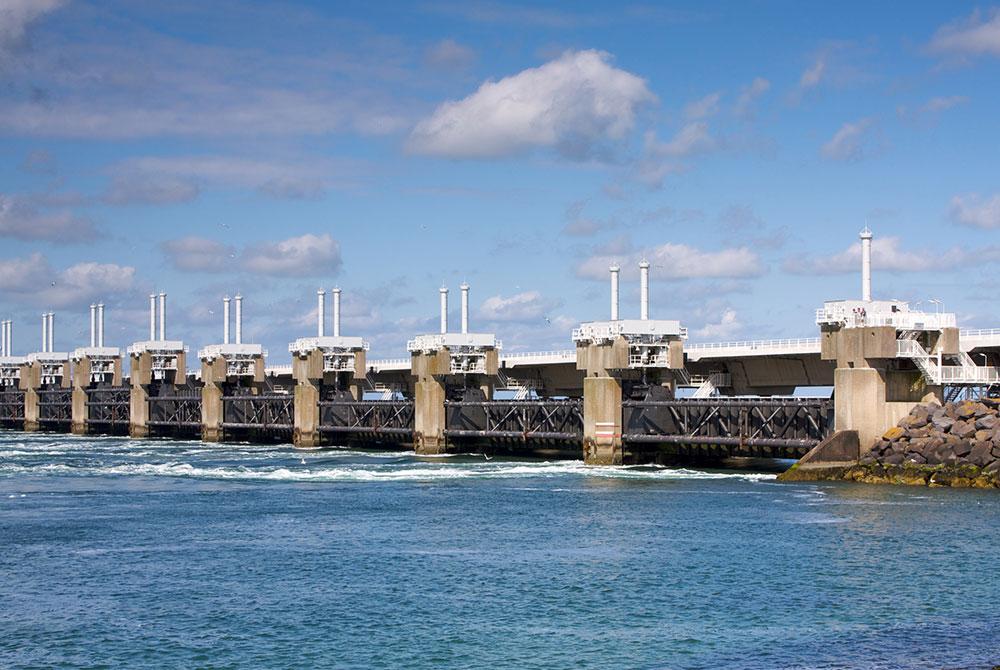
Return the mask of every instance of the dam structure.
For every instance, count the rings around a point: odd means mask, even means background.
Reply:
[[[917,310],[904,301],[874,299],[872,291],[871,230],[861,232],[861,298],[825,301],[810,319],[818,337],[732,342],[691,343],[681,320],[651,318],[649,262],[639,262],[639,315],[624,319],[619,306],[621,266],[609,267],[609,319],[583,322],[568,335],[564,351],[506,352],[496,334],[473,331],[470,321],[470,285],[460,285],[461,323],[456,332],[448,322],[449,287],[438,289],[439,332],[417,334],[406,343],[408,358],[372,359],[363,333],[346,335],[341,330],[341,288],[316,291],[316,333],[294,339],[288,346],[290,364],[268,364],[268,352],[243,338],[243,296],[223,297],[222,341],[198,349],[199,368],[187,370],[188,347],[180,340],[167,339],[167,293],[149,295],[149,338],[127,346],[128,372],[120,349],[106,346],[104,304],[90,305],[90,343],[68,354],[54,351],[55,313],[42,314],[41,350],[21,356],[14,355],[12,320],[0,324],[0,427],[16,430],[202,439],[206,441],[291,442],[302,448],[353,445],[411,449],[422,455],[475,452],[583,459],[588,464],[666,463],[745,456],[833,461],[855,461],[918,402],[1000,392],[1000,329],[961,330],[953,313]],[[832,395],[800,396],[809,387],[833,388]]]

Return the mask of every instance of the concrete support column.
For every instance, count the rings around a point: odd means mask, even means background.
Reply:
[[[584,380],[584,462],[589,465],[619,465],[623,464],[622,427],[622,388],[621,381],[613,377],[589,377]]]
[[[444,430],[446,425],[445,401],[446,395],[444,382],[431,378],[422,380],[416,382],[414,397],[415,406],[414,423],[414,446],[416,454],[431,455],[445,453],[447,446]]]
[[[82,358],[81,360],[73,362],[72,367],[71,423],[71,432],[76,435],[85,435],[88,431],[87,418],[88,420],[87,395],[86,390],[90,382],[91,364],[89,358]],[[96,308],[92,313],[92,319],[95,323],[95,332],[91,334],[96,342]]]
[[[133,438],[145,438],[149,436],[149,428],[148,424],[149,416],[149,405],[148,401],[149,397],[147,387],[139,384],[133,384],[130,391],[130,412],[129,435]]]
[[[40,430],[40,417],[39,396],[37,391],[37,387],[33,386],[24,390],[24,432],[34,432]]]
[[[222,442],[223,434],[222,424],[223,418],[223,392],[221,387],[214,383],[206,382],[202,389],[202,440],[206,442]]]
[[[71,433],[77,435],[86,435],[88,432],[88,420],[87,394],[86,389],[74,385],[71,394]]]
[[[305,448],[317,447],[321,445],[320,418],[319,400],[320,396],[318,385],[300,382],[294,388],[294,419],[293,442],[296,447]]]

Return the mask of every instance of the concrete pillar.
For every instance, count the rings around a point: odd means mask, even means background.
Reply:
[[[21,365],[19,387],[24,393],[24,420],[23,431],[32,432],[40,430],[40,419],[39,397],[37,391],[40,385],[40,366],[36,363]]]
[[[416,453],[429,455],[445,453],[447,449],[447,443],[444,433],[446,425],[446,414],[445,410],[446,390],[445,377],[450,371],[450,352],[445,348],[431,354],[415,353],[411,359],[411,373],[416,379],[414,386],[414,446]]]
[[[223,418],[223,392],[219,385],[212,383],[206,383],[202,389],[202,440],[206,442],[222,442],[223,434],[222,422]]]
[[[139,384],[133,384],[130,390],[130,414],[129,435],[133,438],[145,438],[149,436],[149,428],[148,424],[149,416],[149,396],[147,387]]]
[[[862,455],[869,451],[882,434],[906,415],[929,394],[941,401],[943,389],[939,386],[927,386],[920,371],[913,369],[900,369],[900,362],[896,357],[897,346],[896,331],[891,327],[866,327],[862,328],[845,328],[821,333],[821,359],[826,360],[837,360],[837,366],[834,372],[834,427],[836,431],[849,430],[857,432]]]
[[[312,383],[300,383],[295,386],[294,393],[294,419],[293,442],[296,447],[305,448],[311,448],[321,446],[319,403],[320,395],[318,386]]]
[[[446,453],[447,445],[444,431],[446,424],[445,399],[445,385],[442,381],[435,379],[426,379],[415,383],[414,447],[417,454],[424,455],[432,455]]]
[[[613,377],[589,377],[584,380],[584,462],[589,465],[619,465],[623,464],[622,427],[622,390],[621,381]]]
[[[130,380],[131,385],[130,396],[130,418],[129,433],[131,438],[145,438],[149,436],[149,386],[152,382],[152,357],[147,351],[140,354],[132,356],[130,363],[131,367]],[[155,315],[155,296],[151,296],[151,329],[156,327],[152,320]]]
[[[24,432],[34,432],[40,430],[40,412],[38,391],[36,387],[32,387],[24,390]]]
[[[224,409],[223,402],[223,390],[222,386],[227,380],[227,363],[224,357],[220,356],[210,361],[202,361],[202,377],[203,385],[201,393],[202,397],[201,417],[202,421],[202,440],[208,442],[220,442],[223,438],[223,430],[222,426]]]
[[[72,363],[71,419],[71,432],[76,435],[85,435],[88,431],[87,418],[88,420],[87,395],[86,390],[90,384],[91,363],[89,358],[85,357]],[[92,320],[96,328],[96,308],[92,313]],[[91,336],[96,341],[96,331]]]

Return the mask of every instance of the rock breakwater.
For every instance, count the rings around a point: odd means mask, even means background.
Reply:
[[[834,479],[871,483],[986,488],[1000,488],[1000,398],[985,398],[981,400],[941,404],[930,402],[918,405],[894,427],[888,430],[855,465],[796,473],[785,480]]]

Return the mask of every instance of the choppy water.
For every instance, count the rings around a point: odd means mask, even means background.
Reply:
[[[487,461],[481,457],[419,459],[408,453],[320,451],[0,433],[0,667],[153,667],[548,668],[987,668],[1000,661],[1000,584],[995,561],[1000,543],[1000,497],[994,492],[911,489],[869,486],[779,484],[768,474],[648,468],[588,468],[573,462]]]

